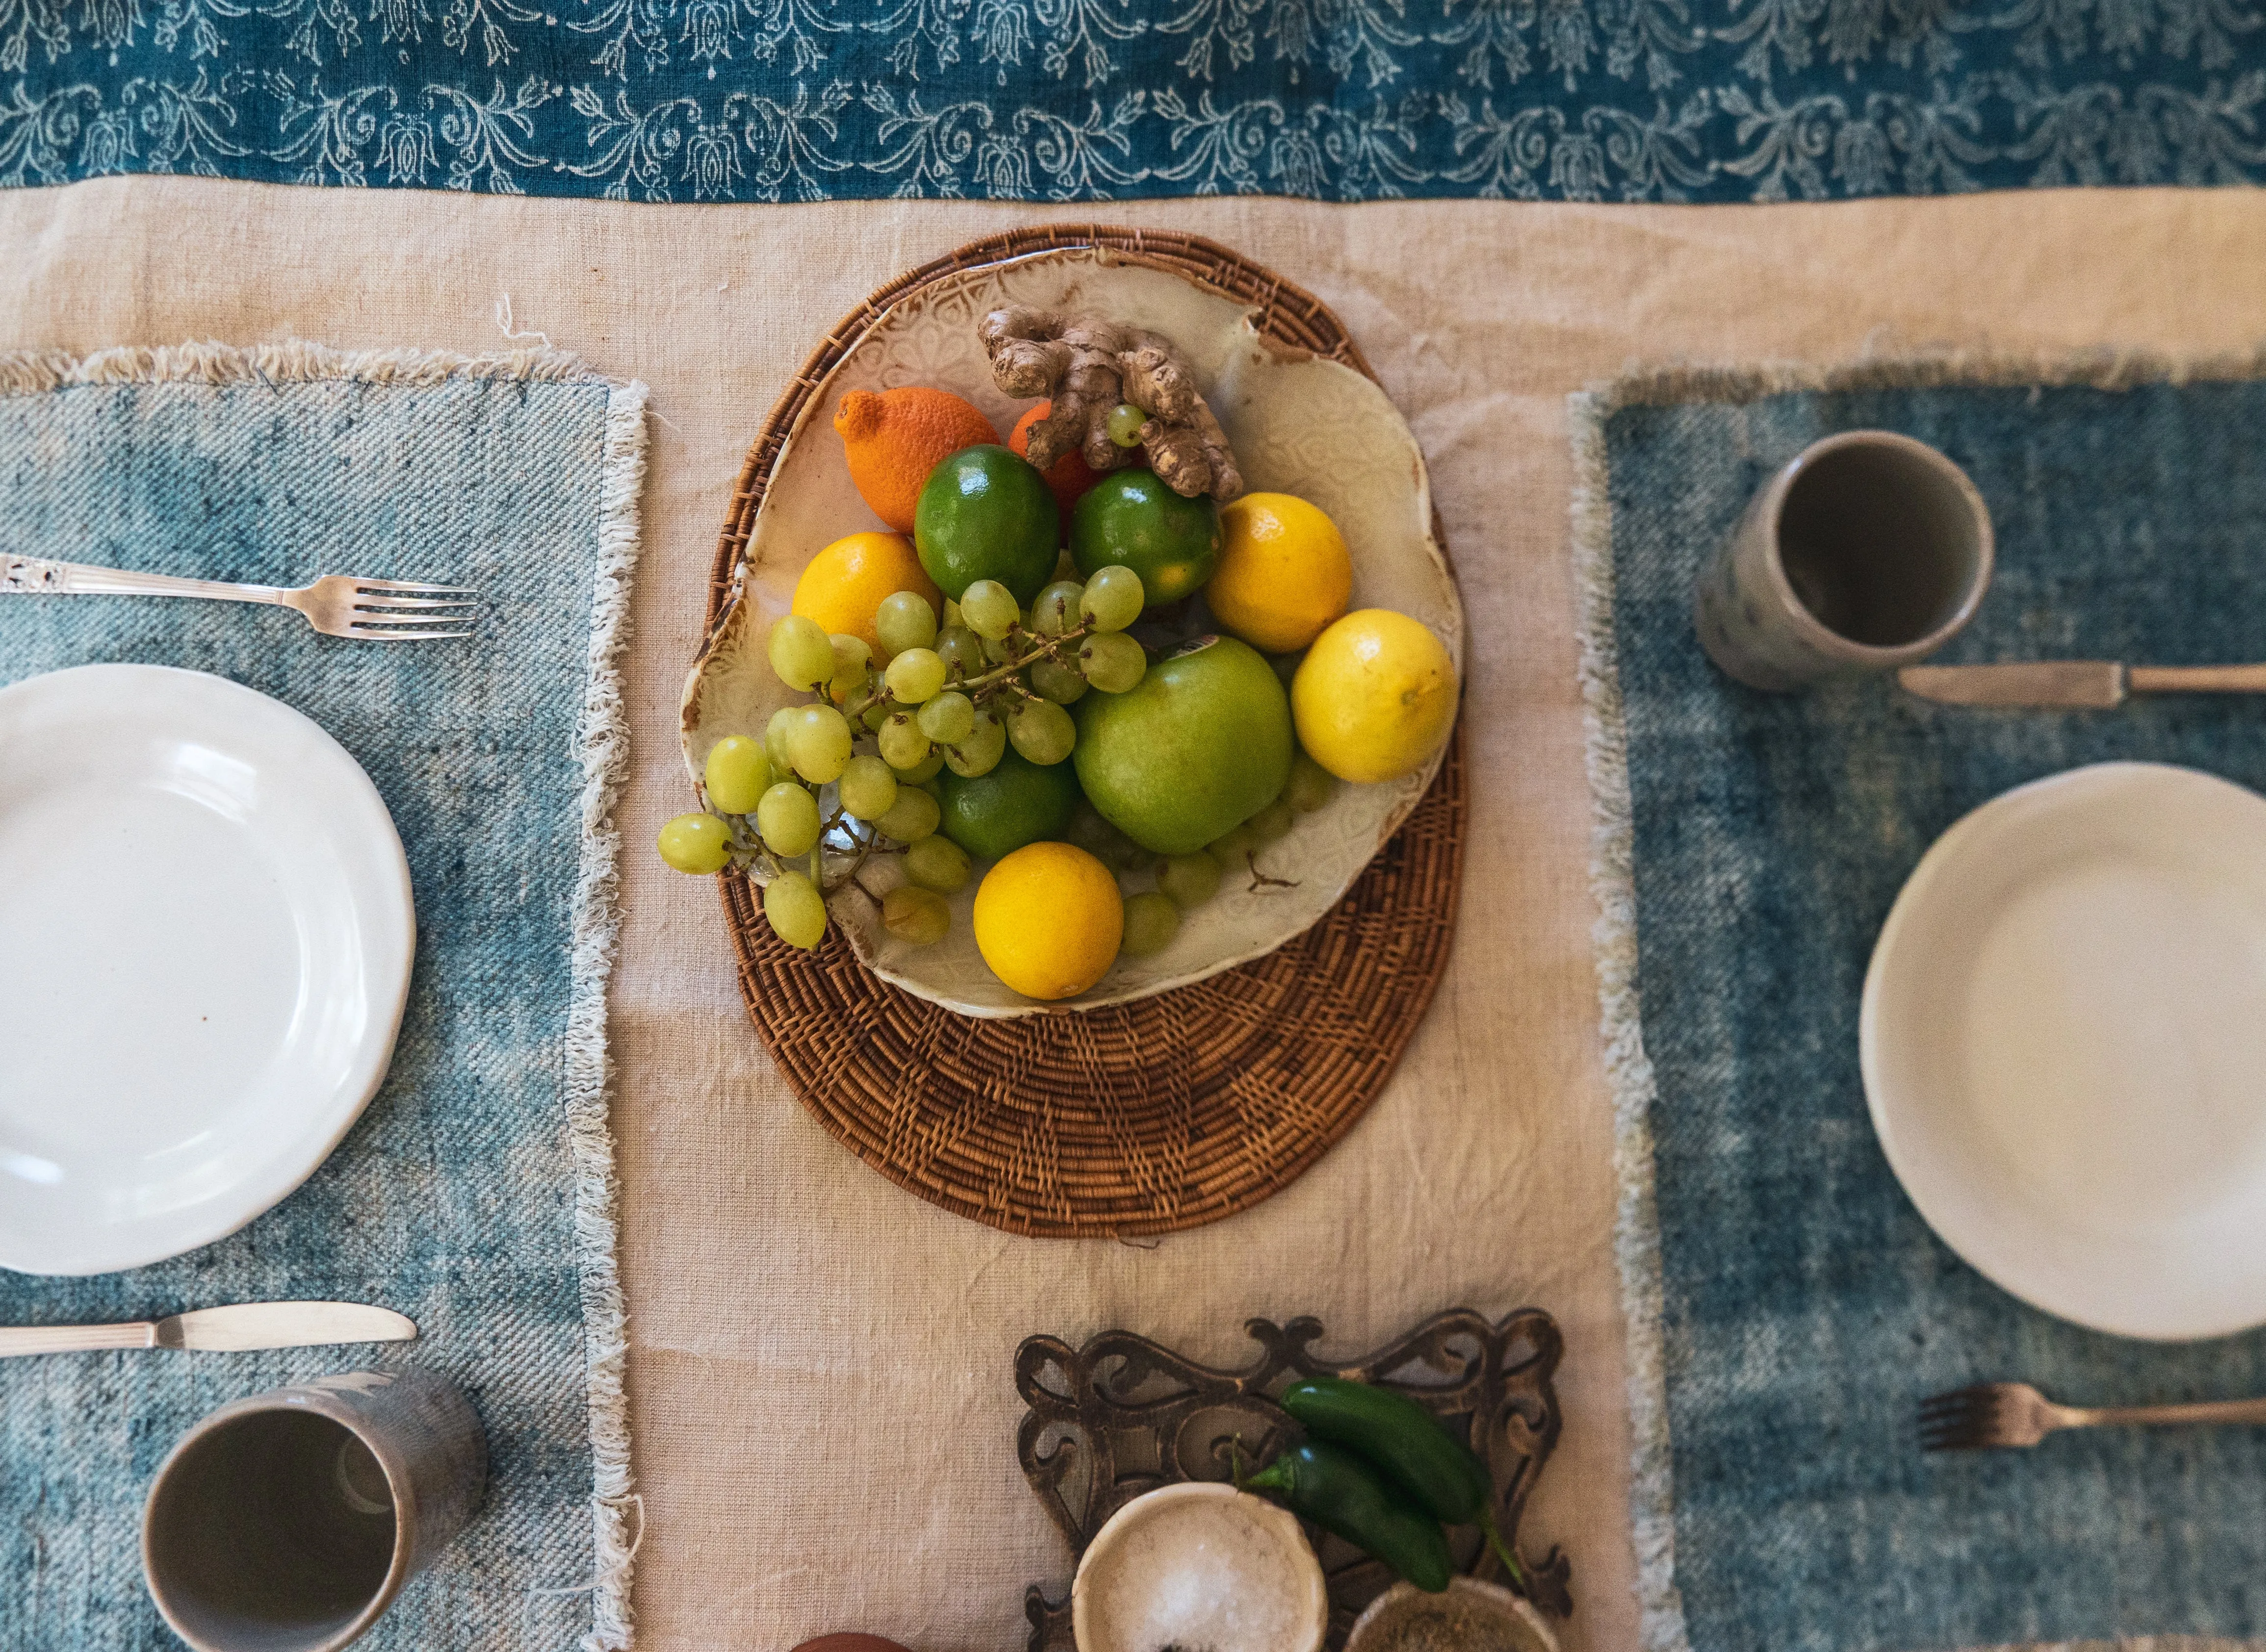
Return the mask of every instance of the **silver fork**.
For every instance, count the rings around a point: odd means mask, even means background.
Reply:
[[[470,637],[470,629],[441,629],[471,624],[478,595],[463,588],[330,574],[304,588],[293,588],[199,580],[0,553],[0,594],[106,594],[172,596],[281,605],[298,610],[319,633],[360,640],[433,640]]]
[[[1997,1382],[1940,1394],[1922,1401],[1918,1411],[1920,1443],[1925,1451],[2029,1447],[2037,1444],[2047,1434],[2066,1429],[2128,1425],[2266,1423],[2266,1399],[2135,1407],[2075,1407],[2056,1404],[2028,1384]]]

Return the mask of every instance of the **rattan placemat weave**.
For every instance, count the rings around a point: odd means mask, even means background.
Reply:
[[[750,1018],[797,1093],[825,1127],[884,1176],[944,1209],[1009,1232],[1054,1238],[1156,1234],[1202,1225],[1252,1206],[1289,1184],[1342,1136],[1379,1091],[1425,1010],[1448,956],[1460,880],[1465,790],[1461,727],[1437,779],[1408,820],[1326,918],[1266,958],[1149,999],[1081,1012],[984,1020],[960,1016],[885,983],[859,963],[837,929],[813,953],[794,950],[771,935],[752,885],[738,876],[719,879]],[[960,271],[1041,251],[1099,245],[1171,269],[1257,308],[1254,325],[1270,337],[1374,375],[1334,316],[1313,296],[1220,245],[1195,236],[1091,225],[1030,227],[985,238],[903,275],[871,296],[819,344],[770,415],[741,472],[712,570],[707,616],[712,632],[737,595],[739,569],[774,462],[796,420],[825,376],[884,309],[922,285]]]

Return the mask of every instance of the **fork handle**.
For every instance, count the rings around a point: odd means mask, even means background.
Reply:
[[[2139,1407],[2072,1408],[2075,1420],[2069,1425],[2080,1427],[2124,1425],[2266,1423],[2266,1399],[2248,1400]]]
[[[186,578],[40,559],[0,552],[0,594],[109,594],[173,596],[284,604],[288,593],[279,588]]]

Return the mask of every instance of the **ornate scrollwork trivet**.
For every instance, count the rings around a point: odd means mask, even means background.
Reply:
[[[1321,1359],[1312,1351],[1324,1327],[1308,1316],[1282,1327],[1254,1318],[1245,1327],[1261,1349],[1256,1363],[1238,1371],[1210,1369],[1130,1332],[1107,1331],[1076,1349],[1054,1336],[1030,1336],[1017,1351],[1016,1383],[1029,1408],[1019,1431],[1018,1457],[1026,1477],[1078,1556],[1107,1518],[1128,1501],[1158,1487],[1188,1480],[1228,1480],[1237,1440],[1246,1464],[1262,1463],[1298,1430],[1273,1398],[1302,1377],[1334,1375],[1387,1385],[1422,1401],[1480,1455],[1496,1487],[1499,1526],[1514,1548],[1523,1507],[1561,1432],[1561,1418],[1552,1378],[1563,1350],[1555,1321],[1539,1309],[1523,1309],[1494,1324],[1472,1309],[1441,1313],[1382,1349],[1347,1362]],[[1385,1566],[1310,1528],[1328,1576],[1332,1610],[1330,1648],[1339,1648],[1357,1613],[1394,1580]],[[1026,1590],[1030,1652],[1066,1652],[1073,1647],[1067,1590],[1056,1602],[1035,1583]],[[1537,1604],[1561,1617],[1571,1612],[1570,1564],[1554,1546],[1539,1564],[1522,1554]],[[1449,1533],[1458,1568],[1475,1577],[1502,1582],[1500,1563],[1475,1531]]]

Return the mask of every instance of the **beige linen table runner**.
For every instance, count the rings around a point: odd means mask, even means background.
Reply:
[[[1314,290],[1342,316],[1423,444],[1471,618],[1472,835],[1455,958],[1392,1085],[1343,1144],[1293,1188],[1242,1217],[1151,1246],[1017,1240],[934,1210],[861,1166],[799,1108],[744,1020],[712,889],[668,872],[640,848],[689,797],[673,735],[678,691],[699,632],[706,567],[744,446],[813,342],[870,290],[905,268],[1007,224],[1094,215],[974,202],[678,207],[283,187],[143,177],[0,196],[0,348],[306,338],[333,345],[495,349],[506,296],[515,328],[652,387],[654,426],[628,686],[636,746],[625,804],[626,928],[613,1006],[632,1432],[647,1524],[634,1597],[647,1652],[778,1652],[829,1629],[870,1629],[933,1652],[1020,1647],[1024,1583],[1066,1582],[1068,1555],[1015,1468],[1011,1355],[1022,1335],[1132,1327],[1221,1362],[1241,1356],[1244,1317],[1318,1314],[1339,1350],[1370,1346],[1443,1306],[1546,1306],[1565,1327],[1564,1441],[1540,1483],[1526,1541],[1566,1545],[1575,1565],[1569,1652],[1635,1644],[1611,1121],[1601,1075],[1570,565],[1565,394],[1638,364],[1828,361],[1932,347],[2062,353],[2095,344],[2193,356],[2252,347],[2266,334],[2266,198],[2254,192],[2061,192],[1807,206],[1670,208],[1447,202],[1335,207],[1253,199],[1128,203],[1103,217],[1210,234]]]

